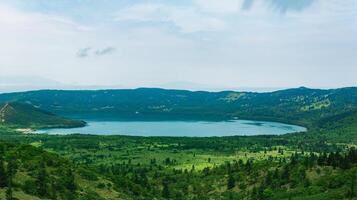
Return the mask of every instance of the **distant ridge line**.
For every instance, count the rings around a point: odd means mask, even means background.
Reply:
[[[303,87],[296,87],[280,89],[275,90],[271,91],[258,91],[240,90],[236,90],[232,89],[215,91],[205,90],[200,90],[182,89],[168,88],[152,87],[148,87],[126,88],[111,88],[105,89],[107,88],[95,89],[44,89],[28,90],[20,91],[8,92],[0,93],[0,95],[13,94],[29,93],[33,92],[50,91],[74,92],[94,92],[115,91],[127,91],[148,90],[152,90],[173,91],[178,91],[197,92],[218,93],[227,92],[248,93],[256,93],[260,94],[267,93],[272,93],[284,91],[297,90],[316,90],[325,91],[338,90],[353,89],[357,89],[357,86],[353,86],[334,88],[313,88],[307,87],[301,86]]]

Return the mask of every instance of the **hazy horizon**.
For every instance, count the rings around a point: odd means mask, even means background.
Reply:
[[[296,88],[306,87],[312,89],[331,89],[346,88],[344,87],[310,87],[303,85],[298,85],[290,87],[248,87],[250,86],[235,87],[213,86],[201,84],[186,82],[178,82],[166,83],[159,85],[146,85],[136,86],[114,85],[75,85],[65,84],[47,79],[42,78],[38,77],[17,77],[13,79],[15,77],[7,77],[5,78],[0,76],[0,93],[24,92],[28,91],[45,90],[111,90],[147,88],[156,88],[178,90],[201,91],[208,91],[212,92],[229,91],[254,92],[271,92],[281,90]],[[345,86],[348,87],[357,87],[355,86]],[[16,80],[12,82],[10,80]]]
[[[116,88],[158,87],[165,88],[197,90],[221,90],[245,88],[255,89],[260,88],[273,89],[294,88],[303,86],[311,88],[336,88],[357,86],[357,55],[357,2],[352,0],[341,1],[335,0],[306,0],[292,1],[270,0],[222,0],[146,1],[140,0],[108,1],[102,2],[91,0],[78,1],[66,0],[56,2],[43,0],[33,1],[5,0],[0,2],[0,55],[0,91],[17,91],[37,89]]]

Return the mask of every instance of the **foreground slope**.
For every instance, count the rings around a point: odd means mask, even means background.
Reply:
[[[155,138],[111,136],[69,135],[63,136],[14,134],[9,129],[6,134],[0,130],[1,137],[11,134],[9,140],[18,139],[63,155],[67,158],[46,152],[36,147],[16,144],[4,144],[4,169],[8,173],[13,159],[18,165],[13,181],[14,196],[20,199],[51,199],[55,196],[59,199],[99,200],[104,199],[131,199],[136,200],[153,199],[164,200],[171,199],[175,200],[212,199],[272,200],[309,199],[317,200],[356,199],[357,182],[357,152],[354,148],[328,152],[307,152],[284,145],[268,137],[188,138]],[[8,185],[0,186],[0,198],[4,197],[9,189]],[[0,181],[2,168],[0,164]],[[69,160],[75,161],[73,165]]]
[[[0,142],[0,199],[11,199],[10,195],[15,199],[24,200],[47,199],[69,200],[80,199],[121,199],[121,195],[112,188],[113,183],[99,175],[85,168],[76,166],[69,160],[52,153],[47,152],[39,148],[28,145],[15,144]],[[99,185],[103,185],[103,187],[96,187]]]

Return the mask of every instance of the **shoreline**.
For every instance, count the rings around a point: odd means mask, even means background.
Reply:
[[[32,134],[35,130],[36,132],[36,130],[29,128],[18,128],[14,130],[22,134]]]

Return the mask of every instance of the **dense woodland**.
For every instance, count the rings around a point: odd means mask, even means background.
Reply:
[[[302,199],[357,199],[356,185],[357,167],[357,101],[356,88],[349,88],[333,90],[313,90],[305,88],[301,88],[270,93],[245,93],[227,92],[215,93],[179,91],[169,91],[157,89],[149,89],[110,91],[42,91],[1,95],[2,108],[9,102],[10,107],[2,113],[0,127],[0,199],[136,199],[243,199],[247,200]],[[79,126],[84,122],[62,118],[51,113],[66,113],[66,116],[78,116],[87,109],[94,115],[102,115],[99,108],[107,106],[117,111],[108,113],[119,118],[119,109],[125,109],[129,113],[140,109],[141,117],[149,118],[155,115],[162,117],[169,116],[176,119],[184,117],[198,119],[197,113],[205,114],[211,113],[207,119],[253,118],[293,122],[308,126],[308,132],[289,134],[278,136],[244,136],[197,138],[163,137],[98,136],[90,135],[47,135],[25,134],[18,132],[17,128],[29,128]],[[117,95],[115,100],[108,97],[111,95]],[[76,98],[71,101],[67,100],[73,97],[72,92]],[[200,101],[202,106],[198,107]]]

